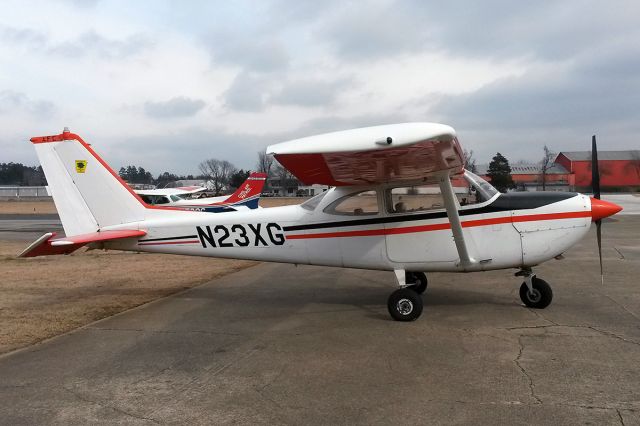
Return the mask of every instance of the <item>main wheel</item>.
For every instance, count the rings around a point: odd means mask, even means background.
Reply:
[[[533,291],[529,291],[528,287],[524,281],[520,288],[520,297],[522,301],[527,307],[539,309],[544,309],[552,302],[553,296],[552,290],[549,284],[545,281],[536,277],[535,276],[532,280]]]
[[[421,315],[423,308],[423,304],[422,299],[419,294],[415,292],[411,287],[395,290],[388,298],[388,310],[393,319],[399,321],[412,321],[416,319]]]
[[[419,294],[423,294],[426,290],[428,285],[428,282],[426,274],[422,272],[406,272],[406,282],[410,283],[417,282],[413,285],[410,288]]]

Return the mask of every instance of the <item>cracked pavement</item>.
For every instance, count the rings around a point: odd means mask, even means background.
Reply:
[[[393,289],[392,273],[272,264],[260,265],[107,319],[37,345],[0,357],[0,424],[146,424],[161,423],[220,424],[426,424],[640,424],[640,292],[637,278],[640,271],[640,216],[622,216],[603,225],[605,285],[601,286],[594,231],[560,261],[550,261],[534,271],[553,286],[554,302],[541,312],[522,307],[518,295],[519,281],[510,270],[465,275],[430,274],[423,316],[414,323],[391,322],[386,311],[386,298]]]

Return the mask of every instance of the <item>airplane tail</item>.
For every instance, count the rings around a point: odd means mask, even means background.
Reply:
[[[252,209],[257,208],[262,191],[266,182],[267,174],[263,173],[253,172],[249,176],[238,189],[225,200],[223,204],[230,205],[242,205]]]
[[[98,232],[102,227],[140,221],[144,219],[146,206],[133,190],[100,158],[92,148],[77,135],[69,132],[66,128],[62,134],[51,136],[35,137],[30,140],[34,145],[45,175],[65,232],[67,237]]]

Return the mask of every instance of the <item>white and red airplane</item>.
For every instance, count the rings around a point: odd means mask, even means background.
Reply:
[[[238,188],[233,194],[225,196],[200,198],[185,198],[184,196],[204,191],[208,188],[200,187],[170,188],[147,190],[135,190],[145,203],[152,205],[176,207],[192,211],[211,212],[217,213],[227,211],[235,211],[245,209],[254,209],[258,208],[259,200],[267,177],[266,173],[252,172],[249,176]]]
[[[70,253],[87,244],[94,248],[203,256],[394,271],[398,287],[390,296],[386,306],[395,320],[410,321],[419,317],[423,307],[421,295],[427,288],[426,271],[469,272],[516,268],[524,280],[520,288],[520,296],[525,306],[542,309],[549,305],[553,297],[551,287],[533,274],[532,267],[559,256],[586,235],[592,221],[598,221],[621,210],[617,205],[577,193],[557,192],[500,194],[488,183],[463,168],[463,155],[453,127],[434,123],[404,123],[336,132],[272,145],[266,150],[306,184],[318,183],[335,187],[299,205],[212,214],[147,205],[78,135],[66,131],[59,135],[32,138],[51,190],[66,236],[58,239],[53,233],[46,233],[23,252],[22,257]],[[458,201],[452,182],[464,178],[470,189],[463,203]],[[421,184],[440,188],[440,195],[420,188]]]

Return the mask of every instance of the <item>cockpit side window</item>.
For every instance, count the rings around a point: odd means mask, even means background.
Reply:
[[[388,213],[406,213],[421,212],[440,209],[444,209],[444,202],[438,185],[431,185],[427,186],[422,186],[400,187],[390,188],[385,191],[385,196]]]
[[[324,212],[329,214],[353,216],[368,216],[377,215],[379,211],[377,192],[372,190],[368,190],[350,194],[335,201],[324,209]]]
[[[140,195],[141,199],[147,204],[152,205],[154,204],[154,200],[153,197],[146,195]]]
[[[433,183],[433,184],[418,186],[401,186],[389,188],[385,190],[384,194],[387,211],[392,214],[396,214],[420,212],[435,210],[445,210],[445,205],[444,200],[439,184]],[[497,191],[486,181],[470,172],[465,171],[464,175],[458,175],[451,177],[451,182],[459,207],[463,208],[469,206],[487,201],[496,195]]]

